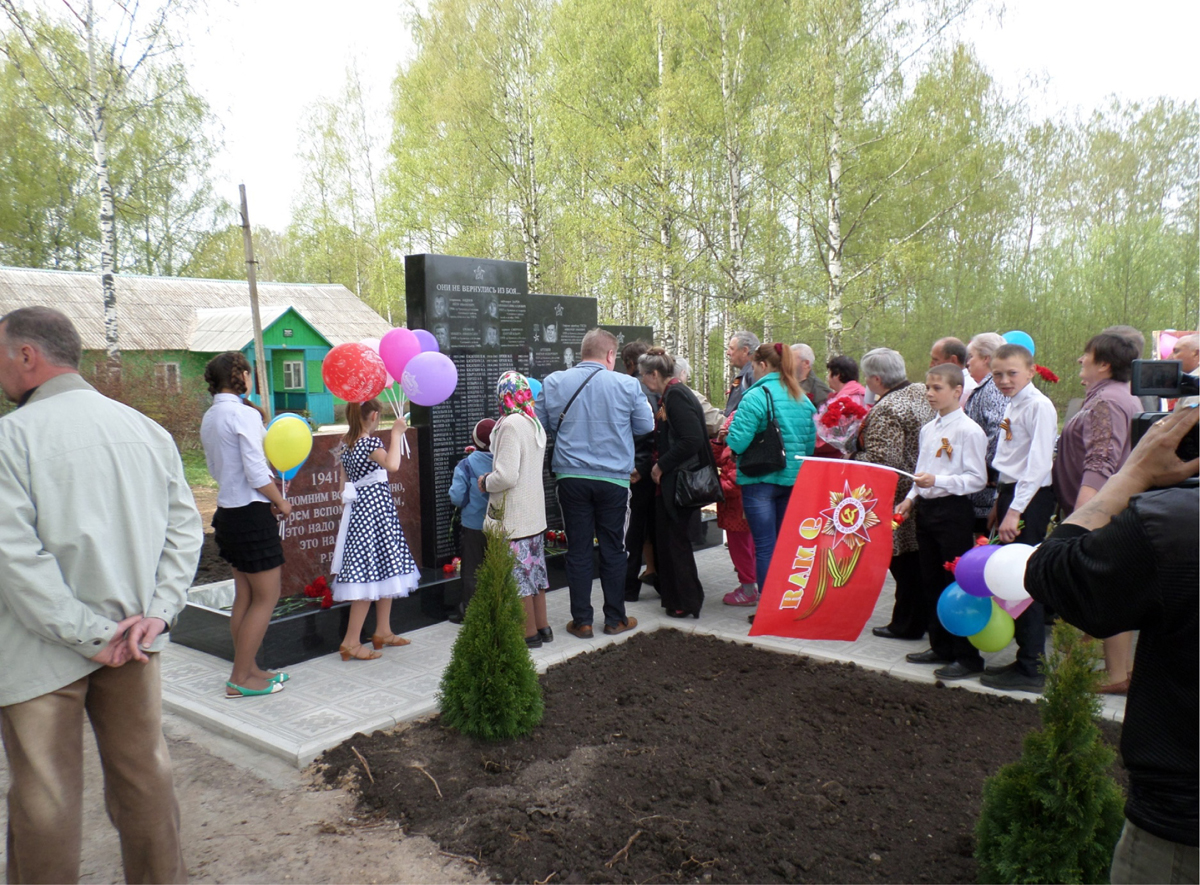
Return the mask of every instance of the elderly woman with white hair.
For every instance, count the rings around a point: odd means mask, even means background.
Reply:
[[[925,384],[908,382],[903,355],[889,348],[875,348],[864,355],[859,366],[863,382],[876,397],[876,402],[863,421],[859,434],[859,449],[851,459],[891,467],[911,473],[915,470],[918,455],[920,428],[935,416],[927,402]],[[890,570],[896,583],[895,603],[888,626],[872,628],[875,636],[914,640],[924,636],[932,614],[922,589],[914,520],[906,520],[896,529]],[[897,484],[893,508],[906,498],[913,481],[902,474]]]
[[[699,402],[703,411],[705,427],[709,438],[715,437],[725,422],[725,417],[722,412],[715,407],[701,391],[691,387],[690,382],[690,364],[683,356],[673,356],[675,366],[673,377],[678,379],[691,390]]]

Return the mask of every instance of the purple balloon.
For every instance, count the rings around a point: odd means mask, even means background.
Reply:
[[[456,367],[449,357],[441,353],[425,352],[412,357],[408,362],[401,378],[401,385],[406,395],[413,403],[423,406],[434,406],[446,400],[455,390],[458,378]]]
[[[413,331],[420,345],[421,352],[440,352],[440,348],[434,335],[430,332],[424,329],[417,329]]]
[[[999,545],[977,545],[962,555],[955,570],[954,579],[966,593],[977,597],[985,598],[993,595],[984,578],[984,567],[991,556],[998,550]]]
[[[415,334],[406,328],[397,328],[389,331],[382,337],[379,347],[379,354],[389,374],[396,379],[401,378],[409,361],[421,352],[421,346]]]

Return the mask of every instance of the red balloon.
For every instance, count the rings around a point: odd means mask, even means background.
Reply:
[[[344,343],[331,349],[323,361],[322,374],[325,384],[331,392],[347,402],[364,402],[378,395],[387,384],[387,371],[379,355],[366,345],[359,343]]]

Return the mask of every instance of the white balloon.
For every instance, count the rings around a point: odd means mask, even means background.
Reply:
[[[984,568],[984,580],[989,590],[999,599],[1014,602],[1030,598],[1024,586],[1024,579],[1026,564],[1035,548],[1029,545],[1020,543],[1013,543],[1000,547],[986,562]]]
[[[372,349],[379,356],[381,340],[380,338],[366,338],[358,342]],[[390,373],[386,373],[386,386],[389,388],[393,387],[396,382]]]

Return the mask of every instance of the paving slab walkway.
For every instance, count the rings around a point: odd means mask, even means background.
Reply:
[[[229,662],[173,643],[163,652],[163,707],[213,731],[302,767],[355,733],[386,729],[436,712],[435,695],[459,627],[445,622],[405,634],[412,645],[385,649],[380,660],[343,662],[336,653],[287,667],[291,679],[283,692],[260,698],[225,700],[223,687],[229,671]],[[633,634],[667,627],[749,644],[768,650],[808,656],[817,660],[847,662],[911,681],[934,683],[933,667],[907,663],[904,654],[928,648],[923,642],[879,639],[869,629],[889,621],[894,589],[890,576],[862,636],[855,642],[802,640],[768,636],[748,637],[747,609],[722,605],[721,597],[737,585],[726,548],[718,546],[696,553],[697,566],[707,597],[699,620],[666,618],[654,590],[645,587],[640,601],[627,604],[627,612],[639,620],[638,630],[612,638],[597,630],[594,640],[578,640],[563,629],[570,618],[568,593],[565,588],[548,593],[547,606],[555,641],[530,652],[540,672],[566,659],[626,640]],[[1102,696],[1102,716],[1123,722],[1125,696]],[[946,684],[958,689],[1004,694],[985,687],[975,678]],[[1015,646],[986,657],[990,665],[1013,660]],[[599,615],[601,596],[598,580],[593,587],[593,602]],[[1034,700],[1033,693],[1015,692],[1013,698]]]

